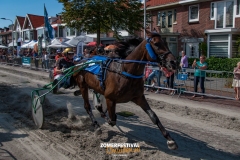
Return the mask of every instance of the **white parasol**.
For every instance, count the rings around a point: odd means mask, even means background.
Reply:
[[[0,44],[0,48],[8,48],[8,47],[1,45]]]

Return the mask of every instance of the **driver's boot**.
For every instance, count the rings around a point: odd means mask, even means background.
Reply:
[[[58,79],[56,79],[53,81],[53,83],[52,83],[52,87],[54,87],[52,91],[53,91],[53,94],[57,94],[58,91],[58,85],[57,86],[55,86],[58,83]],[[55,87],[54,86],[55,86]]]

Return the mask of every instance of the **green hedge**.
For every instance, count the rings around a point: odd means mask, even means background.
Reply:
[[[212,58],[207,58],[206,61],[208,64],[208,68],[207,68],[208,70],[225,71],[232,72],[234,68],[235,66],[236,68],[237,63],[240,62],[240,58],[218,58],[210,57]],[[199,61],[199,58],[193,58],[188,58],[189,66],[192,66],[192,64],[194,60],[195,59],[198,61]]]

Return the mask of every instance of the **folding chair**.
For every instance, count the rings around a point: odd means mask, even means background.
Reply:
[[[175,85],[179,94],[179,95],[183,92],[181,91],[186,91],[187,89],[185,80],[186,81],[188,78],[188,74],[185,72],[179,72],[177,75],[177,80],[181,83],[176,83]]]

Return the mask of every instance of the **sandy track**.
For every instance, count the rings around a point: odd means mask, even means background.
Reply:
[[[93,110],[101,126],[103,133],[99,136],[95,136],[89,119],[83,107],[83,102],[81,97],[74,97],[71,90],[62,90],[66,94],[58,95],[49,94],[44,106],[45,112],[45,124],[42,130],[36,129],[31,117],[30,93],[37,85],[37,83],[46,84],[46,82],[33,80],[30,75],[23,77],[17,77],[5,72],[0,71],[0,140],[1,144],[0,151],[0,159],[131,159],[229,159],[240,159],[240,119],[239,112],[239,108],[230,108],[226,106],[226,110],[221,105],[221,110],[214,106],[208,109],[207,108],[192,106],[190,102],[183,105],[175,98],[172,104],[173,99],[166,103],[168,97],[165,101],[159,101],[155,100],[149,95],[148,101],[164,125],[179,145],[179,149],[173,152],[167,148],[166,141],[160,133],[156,126],[152,124],[151,120],[139,107],[132,103],[120,104],[117,107],[117,112],[124,110],[133,112],[137,115],[130,117],[126,117],[118,116],[117,126],[111,127],[104,122],[99,116],[97,112]],[[142,151],[138,153],[131,153],[126,156],[115,156],[106,154],[106,150],[99,147],[102,142],[114,143],[115,142],[122,143],[126,142],[131,143],[139,143]],[[67,98],[70,104],[65,103]]]

